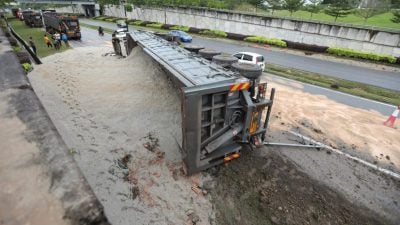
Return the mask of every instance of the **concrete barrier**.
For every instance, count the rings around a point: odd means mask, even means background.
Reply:
[[[171,24],[189,26],[198,28],[222,30],[226,32],[248,35],[260,35],[272,38],[277,38],[299,43],[322,46],[348,48],[368,52],[391,55],[396,57],[400,56],[400,30],[396,30],[366,27],[362,26],[353,26],[319,22],[315,21],[304,21],[287,18],[279,18],[270,16],[254,15],[236,12],[198,8],[172,7],[161,8],[147,7],[134,7],[133,11],[127,13],[127,18]],[[124,17],[121,7],[111,6],[104,7],[105,15],[111,16]]]

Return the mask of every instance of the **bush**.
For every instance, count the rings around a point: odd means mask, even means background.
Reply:
[[[148,24],[152,24],[155,22],[146,21],[142,21],[140,24],[140,26],[147,26]]]
[[[397,58],[389,55],[383,55],[372,53],[356,51],[351,49],[330,47],[327,50],[328,53],[333,54],[339,56],[343,56],[347,57],[358,58],[376,61],[392,63],[393,64],[397,62]]]
[[[176,25],[171,27],[168,29],[173,30],[180,30],[185,32],[189,32],[189,27],[185,26],[180,26]]]
[[[302,50],[314,52],[318,52],[322,53],[326,52],[328,48],[327,46],[323,46],[313,45],[301,43],[284,40],[287,44],[287,47],[290,48]]]
[[[227,37],[227,33],[223,31],[217,30],[203,30],[205,31],[201,31],[200,34],[201,34],[213,37]]]
[[[17,40],[13,37],[10,36],[8,39],[11,46],[15,47],[19,45],[18,44]]]
[[[140,26],[143,21],[139,20],[136,21],[128,23],[132,25]]]
[[[246,35],[231,33],[227,32],[227,38],[230,39],[237,40],[241,40],[241,41],[250,36]]]
[[[160,23],[150,23],[152,24],[148,24],[145,26],[149,27],[161,29],[161,27],[164,25]]]
[[[31,61],[29,55],[27,52],[17,52],[16,54],[19,60],[20,64],[29,63],[30,65]]]
[[[169,28],[174,26],[175,25],[167,24],[162,24],[161,29],[168,29],[166,30],[171,29]]]
[[[287,46],[286,42],[280,39],[272,38],[268,38],[261,36],[252,36],[244,39],[244,41],[257,43],[264,44],[274,45],[280,47],[287,47]]]
[[[120,20],[126,21],[126,19],[124,18],[120,18],[116,17],[112,19],[112,22],[116,22],[115,23]]]
[[[25,63],[21,64],[22,67],[26,73],[30,72],[33,68],[31,64],[29,63]]]
[[[188,32],[193,33],[199,33],[206,30],[207,29],[201,29],[193,27],[190,27],[188,31]]]

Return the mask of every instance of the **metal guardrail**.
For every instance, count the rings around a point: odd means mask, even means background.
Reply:
[[[29,53],[31,57],[37,65],[38,64],[42,64],[42,63],[39,57],[34,53],[26,42],[19,36],[8,22],[6,18],[5,17],[6,24],[8,28],[14,37],[18,40],[20,44],[24,46],[25,50]]]

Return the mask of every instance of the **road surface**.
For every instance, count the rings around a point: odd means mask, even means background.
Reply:
[[[383,71],[375,70],[357,66],[340,63],[317,59],[309,57],[296,55],[288,53],[247,46],[244,42],[243,45],[239,44],[229,43],[215,39],[212,39],[200,37],[195,37],[192,44],[200,45],[218,50],[230,54],[241,51],[246,51],[255,52],[264,55],[267,63],[278,64],[276,65],[286,66],[298,69],[317,73],[337,78],[368,84],[393,90],[400,91],[400,74],[395,72]],[[106,22],[81,19],[81,23],[104,27],[112,29],[116,29],[116,25]]]
[[[387,104],[363,98],[343,93],[325,88],[320,87],[313,85],[307,84],[273,75],[271,74],[265,73],[265,78],[269,81],[287,85],[295,88],[300,89],[311,94],[319,95],[323,95],[331,99],[344,104],[351,106],[365,109],[378,111],[384,115],[388,115],[392,113],[394,106]],[[106,33],[102,38],[98,35],[96,30],[82,27],[82,41],[72,41],[71,44],[73,47],[96,46],[108,45],[111,46],[111,35]]]

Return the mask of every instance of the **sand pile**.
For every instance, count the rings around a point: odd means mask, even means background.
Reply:
[[[35,89],[55,124],[86,177],[104,206],[111,223],[116,225],[145,224],[190,224],[193,220],[200,224],[209,224],[214,217],[209,197],[196,194],[192,189],[193,184],[201,182],[202,176],[196,176],[189,179],[182,174],[181,154],[177,143],[181,143],[181,127],[180,102],[178,92],[167,79],[164,72],[139,48],[135,49],[128,58],[123,59],[103,54],[112,51],[108,48],[83,47],[45,58],[43,65],[37,66],[29,76]]]
[[[360,157],[378,165],[397,170],[400,168],[400,130],[386,127],[382,123],[386,120],[389,115],[383,115],[377,112],[352,107],[338,103],[323,96],[312,95],[292,88],[275,83],[271,83],[270,87],[276,87],[277,91],[276,98],[273,108],[272,120],[270,129],[287,130],[294,130],[341,150]],[[396,125],[399,126],[399,120]]]

